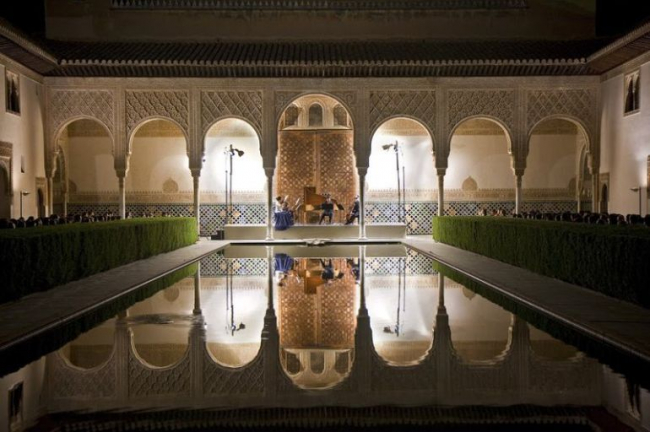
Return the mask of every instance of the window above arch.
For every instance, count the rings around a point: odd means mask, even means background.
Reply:
[[[345,127],[349,127],[349,120],[347,110],[339,104],[333,108],[333,114],[334,126]]]
[[[300,112],[299,108],[295,105],[291,105],[285,110],[284,119],[284,127],[298,126],[299,111]]]
[[[309,124],[308,122],[309,127],[323,127],[323,109],[321,105],[315,103],[310,106],[309,111]]]

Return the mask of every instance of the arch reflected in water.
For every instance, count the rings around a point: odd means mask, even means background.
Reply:
[[[292,258],[287,256],[276,255],[276,275],[274,283],[277,294],[277,307],[280,342],[280,358],[283,369],[292,382],[299,387],[307,389],[327,389],[335,386],[347,378],[351,370],[354,356],[354,338],[356,327],[356,313],[358,309],[358,295],[357,274],[354,269],[358,264],[357,258]]]
[[[467,295],[466,288],[450,279],[445,277],[445,289],[444,294],[445,304],[449,318],[452,342],[456,354],[464,361],[470,363],[474,362],[497,361],[507,349],[509,340],[509,334],[512,321],[512,314],[499,306],[479,295],[475,296]]]
[[[367,258],[365,284],[367,295],[366,302],[371,321],[373,343],[377,354],[393,366],[411,366],[423,360],[429,352],[433,343],[433,329],[435,318],[435,307],[437,295],[437,280],[434,274],[414,274],[413,264],[407,265],[411,257],[407,255],[402,257],[378,258]]]
[[[77,368],[87,370],[98,368],[107,363],[113,354],[115,338],[115,327],[116,319],[112,318],[77,337],[76,339],[68,343],[59,350],[59,354],[65,359],[68,364]]]

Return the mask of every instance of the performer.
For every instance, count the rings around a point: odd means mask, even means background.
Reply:
[[[359,207],[360,209],[359,195],[356,195],[354,201],[353,205],[350,212],[346,216],[346,220],[345,225],[348,225],[353,223],[355,219],[359,219]]]
[[[283,200],[281,196],[277,196],[274,205],[274,210],[277,214],[277,212],[282,212],[283,210]]]
[[[328,219],[328,224],[332,224],[332,219],[334,207],[334,204],[329,194],[328,195],[327,193],[325,202],[320,206],[323,211],[319,221],[319,226],[323,221],[326,216]]]

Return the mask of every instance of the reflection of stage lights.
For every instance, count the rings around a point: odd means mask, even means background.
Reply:
[[[238,325],[240,326],[236,326],[233,324],[231,324],[230,331],[231,331],[231,335],[234,336],[235,332],[243,330],[247,327],[245,325],[243,322]]]
[[[391,334],[395,334],[398,338],[400,334],[400,329],[399,325],[395,325],[394,328],[389,327],[391,326],[386,326],[383,328],[383,332],[386,333]]]

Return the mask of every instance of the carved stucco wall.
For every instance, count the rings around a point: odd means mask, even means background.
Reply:
[[[278,121],[284,109],[295,99],[305,94],[323,94],[333,96],[348,110],[353,124],[354,146],[357,166],[367,166],[372,132],[388,119],[401,116],[417,119],[426,127],[433,140],[437,167],[446,167],[450,134],[458,123],[467,118],[484,116],[500,121],[511,135],[513,156],[517,156],[519,165],[525,165],[525,157],[528,153],[528,134],[539,121],[553,116],[570,118],[584,126],[590,139],[594,168],[598,168],[598,87],[579,79],[557,88],[547,82],[537,87],[527,87],[527,81],[512,79],[494,79],[464,88],[444,83],[429,85],[419,81],[412,86],[413,90],[392,89],[383,83],[375,89],[371,82],[353,90],[344,82],[330,84],[309,85],[310,91],[277,89],[277,80],[267,81],[260,79],[258,89],[237,88],[224,90],[228,83],[221,83],[218,88],[208,88],[209,83],[193,85],[188,90],[177,90],[173,80],[165,80],[153,90],[137,88],[135,79],[127,88],[108,86],[111,80],[103,80],[105,88],[99,88],[95,80],[88,80],[88,88],[83,88],[84,81],[76,80],[74,86],[64,87],[65,79],[55,81],[48,91],[48,157],[45,162],[51,172],[54,136],[65,124],[76,118],[87,117],[99,119],[115,138],[113,146],[116,167],[120,167],[126,159],[127,145],[121,144],[143,120],[155,117],[169,118],[176,122],[188,138],[188,153],[193,167],[200,166],[205,133],[214,122],[222,118],[233,117],[244,119],[260,134],[260,144],[265,166],[275,166]]]

